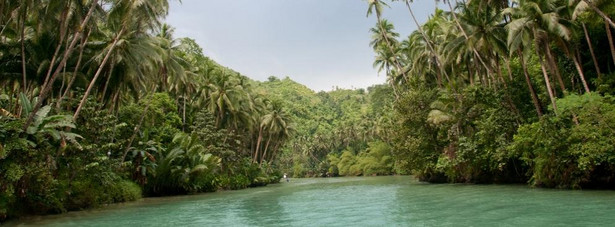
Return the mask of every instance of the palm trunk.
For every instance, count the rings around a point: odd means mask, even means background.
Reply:
[[[38,101],[33,108],[31,113],[28,118],[24,124],[23,129],[25,131],[33,121],[34,117],[40,108],[41,108],[42,104],[47,97],[51,89],[51,86],[43,87],[39,95]],[[70,44],[65,51],[63,58],[59,66],[65,66],[68,59],[81,35],[82,31],[81,29],[76,31]],[[96,0],[94,0],[86,16],[80,25],[81,28],[85,28],[92,15],[94,10],[98,4]],[[58,67],[53,74],[50,79],[49,84],[53,84],[53,83],[59,74],[62,70],[62,67]]]
[[[590,93],[590,91],[587,83],[585,79],[584,73],[581,65],[579,61],[579,57],[578,56],[573,54],[571,57],[573,60],[575,66],[579,74],[579,76],[580,78],[586,93]],[[578,50],[576,53],[578,54]]]
[[[601,73],[599,65],[597,59],[595,55],[594,49],[592,43],[587,29],[585,23],[581,23],[582,27],[584,31],[584,35],[589,48],[590,53],[593,61],[594,67],[595,67],[598,78],[601,78]]]
[[[259,165],[262,165],[263,160],[265,160],[267,153],[271,140],[272,135],[269,135],[264,149],[263,154],[260,160]]]
[[[510,81],[513,81],[513,78],[510,65],[510,59],[506,58],[503,59],[505,59],[505,63],[507,68],[507,73]]]
[[[81,110],[86,102],[89,95],[94,86],[97,79],[100,75],[103,69],[111,55],[116,46],[124,31],[124,27],[122,27],[122,28],[118,33],[114,39],[114,40],[106,54],[96,73],[92,79],[88,87],[85,92],[85,93],[78,106],[73,116],[73,118],[75,121],[78,117]]]
[[[555,61],[555,59],[551,52],[548,40],[545,43],[546,61],[547,59],[548,64],[552,70],[552,71],[555,75],[561,90],[564,94],[566,93],[566,89],[558,67]]]
[[[48,85],[50,78],[61,48],[63,46],[64,40],[65,39],[68,27],[67,23],[65,23],[68,11],[68,9],[66,9],[62,15],[62,17],[60,21],[60,39],[49,64],[49,67],[42,87],[44,87],[48,86]],[[58,67],[62,67],[60,64]]]
[[[107,81],[106,79],[105,84],[103,89],[102,96],[100,97],[100,101],[104,106],[104,102],[107,91],[110,81],[111,78],[113,74],[114,66],[115,65],[114,62],[111,62],[110,68],[108,74]],[[101,107],[102,109],[102,106]]]
[[[500,65],[499,56],[496,55],[495,60],[495,66],[497,74],[502,83],[507,90],[508,86],[507,88],[507,81],[506,83],[505,79],[502,74]]]
[[[70,81],[69,82],[62,96],[58,99],[56,108],[60,108],[63,100],[68,94],[69,93],[72,86],[77,77],[77,73],[81,65],[83,54],[85,48],[85,44],[91,33],[91,30],[89,30],[86,36],[82,37],[79,53],[78,59]]]
[[[21,50],[22,71],[23,89],[23,93],[27,95],[27,75],[25,51],[25,22],[27,18],[27,5],[24,5],[25,9],[23,11],[21,22],[20,36]]]
[[[547,90],[553,107],[555,113],[557,110],[556,100],[551,84],[550,79],[546,70],[544,61],[538,49],[539,45],[539,41],[535,39],[536,48],[535,49],[537,56],[539,59],[539,61],[544,78]]]
[[[445,76],[448,78],[448,76],[441,63],[438,54],[427,36],[416,18],[414,13],[410,5],[409,0],[405,0],[406,5],[417,28],[427,45],[430,50],[434,56],[435,58],[436,64],[440,70],[446,74]]]
[[[467,42],[469,39],[469,38],[467,34],[461,25],[459,20],[451,4],[451,0],[448,0],[447,3],[449,7],[450,11],[453,16],[453,17],[458,28],[459,28],[466,40]],[[472,51],[482,65],[485,69],[487,74],[490,76],[491,76],[491,70],[487,65],[478,51],[473,47],[472,46]]]
[[[253,160],[253,162],[256,162],[260,148],[260,147],[262,140],[263,136],[262,133],[263,129],[262,126],[259,126],[259,132],[257,141],[256,148],[254,151]]]
[[[613,62],[615,65],[615,45],[613,41],[613,37],[611,31],[611,30],[607,23],[605,21],[605,27],[609,44],[609,45],[611,52],[612,60],[613,58]]]
[[[183,121],[182,127],[183,131],[185,131],[186,121],[186,98],[184,94],[183,98],[182,119],[182,123]]]
[[[111,112],[118,104],[118,102],[120,93],[120,89],[116,89],[118,90],[116,91],[112,101],[112,105],[110,106]]]
[[[527,66],[524,59],[522,51],[518,51],[519,56],[520,58],[520,62],[523,69],[526,82],[527,85],[531,95],[533,103],[537,112],[538,118],[542,117],[543,114],[540,102],[531,82],[531,81],[527,67]]]
[[[588,0],[582,0],[586,3],[598,14],[602,17],[605,22],[605,23],[607,26],[609,25],[615,29],[615,23],[603,12],[598,8],[591,2]]]

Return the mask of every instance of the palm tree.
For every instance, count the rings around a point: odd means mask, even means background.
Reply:
[[[48,97],[52,87],[51,85],[53,84],[57,77],[62,71],[68,60],[70,55],[71,55],[78,40],[80,40],[84,29],[89,22],[93,15],[94,11],[98,6],[98,0],[92,0],[91,4],[88,10],[80,24],[79,29],[75,30],[73,37],[69,45],[64,51],[63,57],[58,66],[54,72],[49,79],[47,86],[43,86],[39,95],[37,102],[33,108],[35,113],[40,108],[47,97]],[[31,113],[28,118],[24,124],[24,130],[31,124],[34,118],[34,113]]]
[[[504,12],[512,16],[513,20],[506,27],[508,30],[508,44],[511,51],[523,50],[522,46],[529,47],[532,39],[534,40],[534,48],[541,63],[541,68],[545,81],[547,90],[553,106],[554,110],[557,110],[553,89],[550,83],[550,79],[543,62],[543,56],[546,56],[547,60],[550,64],[550,68],[554,71],[563,92],[566,90],[556,65],[553,60],[549,42],[549,37],[555,35],[568,38],[570,37],[570,30],[565,26],[559,22],[559,18],[557,12],[558,9],[552,0],[545,1],[538,3],[531,0],[521,0],[519,3],[519,8],[508,8]]]
[[[599,6],[613,4],[613,2],[611,1],[595,0],[591,1],[587,0],[569,0],[569,5],[573,6],[575,15],[588,10],[590,8],[596,12],[603,19],[608,40],[609,40],[609,45],[614,64],[615,64],[615,46],[611,31],[611,27],[615,29],[615,23],[603,12],[599,8]]]
[[[432,42],[425,33],[421,25],[416,18],[414,12],[409,4],[414,1],[412,0],[404,0],[405,4],[407,7],[416,26],[424,41],[432,55],[436,57],[434,59],[440,73],[441,72],[447,74],[446,70],[444,70],[444,68],[441,62],[439,54],[436,51]],[[445,76],[448,77],[448,75]]]
[[[168,8],[168,2],[165,0],[147,0],[141,1],[117,0],[110,10],[109,14],[108,23],[112,29],[117,29],[111,43],[106,47],[104,57],[85,92],[85,93],[73,116],[76,120],[78,118],[79,114],[98,78],[101,74],[116,47],[120,41],[125,42],[124,40],[129,37],[151,30],[159,26],[159,20],[166,15]]]
[[[384,69],[386,73],[387,77],[395,91],[397,90],[397,85],[400,79],[407,79],[400,76],[403,74],[395,73],[391,73],[394,72],[390,69],[399,61],[398,47],[399,45],[397,41],[399,34],[394,32],[394,26],[386,20],[382,20],[382,25],[375,27],[369,30],[372,34],[372,41],[369,43],[377,54],[373,66],[380,72]],[[393,48],[389,48],[388,45],[394,46]],[[385,31],[381,31],[380,29],[385,29]],[[386,40],[390,40],[387,44]]]
[[[383,6],[389,6],[380,0],[368,0],[368,6],[367,17],[374,13],[376,14],[377,20],[377,24],[380,28],[381,35],[390,53],[396,53],[395,48],[393,44],[393,40],[389,40],[388,34],[384,33],[386,30],[384,27],[382,16],[381,18]],[[394,60],[394,64],[396,68],[396,72],[402,74],[402,78],[407,78],[406,74],[401,65],[399,61]]]
[[[263,165],[262,164],[267,158],[267,153],[269,149],[270,142],[273,140],[276,145],[272,152],[277,151],[279,145],[290,136],[292,129],[290,125],[290,116],[287,115],[283,109],[281,103],[277,102],[272,102],[270,108],[270,112],[262,117],[261,123],[261,127],[267,131],[268,137],[267,141],[262,154],[259,164]],[[271,161],[275,154],[274,152],[269,160]]]

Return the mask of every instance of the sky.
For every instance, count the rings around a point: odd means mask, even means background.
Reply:
[[[329,91],[336,87],[343,88],[363,88],[387,82],[384,72],[379,73],[373,67],[374,53],[369,44],[371,37],[369,31],[376,23],[375,16],[366,17],[367,5],[366,0],[184,0],[170,2],[170,10],[166,22],[175,28],[175,38],[191,37],[204,49],[204,54],[219,63],[255,80],[263,81],[272,75],[281,78],[288,77],[316,91]],[[405,5],[401,1],[390,3],[391,8],[384,8],[383,16],[394,24],[397,32],[403,37],[407,37],[416,27]],[[424,23],[435,10],[435,1],[414,1],[412,7],[420,23]]]

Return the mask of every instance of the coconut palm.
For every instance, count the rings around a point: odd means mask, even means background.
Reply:
[[[557,12],[561,8],[556,6],[554,1],[550,0],[537,2],[530,0],[520,0],[518,8],[507,8],[504,13],[511,15],[513,19],[506,27],[508,31],[508,45],[511,52],[530,48],[533,39],[534,43],[534,49],[541,62],[541,67],[547,88],[554,110],[556,110],[555,95],[544,63],[542,65],[543,57],[546,57],[550,67],[556,75],[562,91],[566,90],[560,75],[558,69],[553,60],[550,45],[550,37],[555,35],[569,39],[571,31],[566,26],[561,23]]]
[[[84,95],[73,116],[76,120],[78,118],[80,111],[85,103],[95,84],[113,53],[115,49],[129,38],[137,36],[147,31],[151,31],[160,25],[161,18],[166,15],[168,8],[168,2],[165,0],[148,0],[142,1],[116,0],[109,12],[108,23],[110,27],[115,33],[112,40],[105,49],[103,58],[98,68],[84,94]]]

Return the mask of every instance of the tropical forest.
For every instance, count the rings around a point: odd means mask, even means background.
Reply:
[[[421,11],[413,0],[360,0],[362,17],[355,20],[370,19],[371,28],[364,31],[372,56],[373,67],[387,82],[360,88],[340,88],[317,91],[285,75],[271,75],[265,80],[255,79],[217,62],[193,37],[177,37],[175,28],[166,22],[172,0],[0,0],[0,223],[34,215],[58,214],[137,201],[180,195],[222,197],[252,190],[279,189],[278,194],[289,195],[277,203],[277,209],[292,207],[291,197],[304,202],[336,192],[332,189],[304,198],[297,192],[300,182],[318,182],[303,192],[320,189],[338,181],[338,189],[359,179],[394,179],[397,188],[442,185],[451,193],[478,185],[506,185],[528,189],[550,190],[543,193],[571,193],[590,189],[602,193],[614,193],[615,184],[615,0],[431,0],[437,7],[423,20],[416,18]],[[210,225],[316,226],[341,224],[376,225],[408,225],[410,220],[393,218],[378,222],[356,222],[342,218],[329,222],[273,222],[248,216],[253,222],[214,222]],[[403,24],[386,19],[392,9],[402,9],[408,15]],[[362,194],[356,187],[328,200],[341,202],[349,194]],[[268,210],[263,201],[243,199],[256,209]],[[414,27],[409,36],[401,35],[395,28]],[[437,227],[445,222],[412,222]],[[474,225],[460,219],[445,223]],[[613,201],[613,194],[605,194],[606,201]]]

